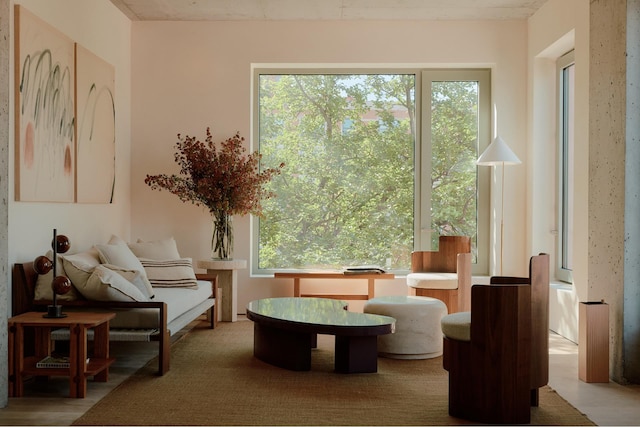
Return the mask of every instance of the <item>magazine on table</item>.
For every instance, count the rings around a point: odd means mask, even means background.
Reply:
[[[70,368],[70,358],[67,356],[47,356],[35,364],[37,368]],[[90,358],[87,358],[87,363],[89,363]]]
[[[343,268],[343,273],[346,274],[382,274],[386,272],[384,269],[379,266],[375,265],[362,265],[358,266],[348,266]]]

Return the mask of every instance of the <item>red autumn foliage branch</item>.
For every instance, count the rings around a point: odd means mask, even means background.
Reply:
[[[214,144],[210,128],[207,128],[205,143],[201,142],[194,137],[178,135],[174,157],[180,168],[179,175],[147,175],[144,182],[155,190],[166,190],[178,196],[182,202],[187,202],[206,207],[217,218],[220,214],[235,215],[251,214],[262,217],[262,208],[261,201],[276,196],[273,192],[266,190],[265,185],[275,176],[280,174],[285,163],[280,164],[278,168],[269,168],[259,171],[261,155],[256,151],[249,155],[245,154],[247,150],[243,145],[244,139],[237,133],[232,137],[220,142],[218,146]]]

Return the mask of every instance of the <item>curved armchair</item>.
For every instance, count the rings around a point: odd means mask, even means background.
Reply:
[[[457,313],[442,317],[442,327],[444,336],[443,365],[449,373],[449,415],[480,422],[517,424],[530,422],[530,405],[538,406],[538,388],[548,383],[548,312],[549,256],[543,253],[530,259],[529,277],[492,277],[489,285],[474,285],[471,289],[471,311]]]
[[[466,236],[439,236],[439,251],[413,251],[411,271],[407,276],[407,285],[409,289],[409,294],[415,296],[426,296],[441,300],[446,304],[449,313],[454,313],[460,311],[468,311],[470,307],[471,267],[471,238]]]

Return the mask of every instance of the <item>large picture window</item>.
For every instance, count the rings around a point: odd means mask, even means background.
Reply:
[[[267,168],[285,161],[284,172],[269,184],[277,196],[264,202],[264,217],[254,221],[253,273],[292,269],[334,269],[349,265],[374,264],[396,272],[409,271],[413,249],[436,250],[438,235],[470,235],[474,242],[474,254],[489,252],[476,250],[487,243],[486,235],[478,231],[486,217],[477,198],[484,190],[488,199],[488,182],[481,188],[475,160],[489,140],[489,71],[383,71],[290,70],[256,69],[254,76],[254,140],[262,156],[262,165]]]

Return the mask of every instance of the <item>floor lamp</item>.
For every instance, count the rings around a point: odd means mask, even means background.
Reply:
[[[519,159],[503,140],[500,136],[497,136],[491,144],[485,149],[476,162],[477,165],[488,166],[502,166],[501,171],[502,186],[501,189],[501,209],[500,240],[500,276],[503,272],[503,251],[504,229],[504,172],[504,165],[513,165],[522,163]]]

